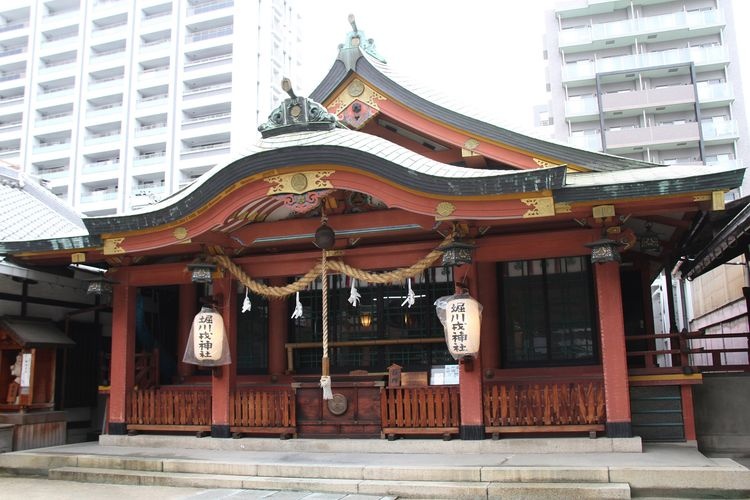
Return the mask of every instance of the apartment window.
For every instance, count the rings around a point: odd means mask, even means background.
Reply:
[[[501,285],[500,302],[504,324],[502,353],[506,367],[550,366],[596,362],[596,310],[594,304],[592,271],[588,256],[516,261],[500,263],[498,271]]]

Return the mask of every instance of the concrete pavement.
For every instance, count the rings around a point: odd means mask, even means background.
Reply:
[[[295,439],[284,441],[272,438],[219,439],[173,436],[102,436],[100,443],[83,443],[0,455],[0,469],[8,473],[48,473],[50,478],[135,485],[139,495],[151,497],[151,492],[140,488],[177,487],[167,494],[187,496],[168,498],[318,498],[322,499],[431,498],[615,498],[674,496],[747,498],[750,494],[750,470],[730,459],[705,457],[693,444],[641,444],[640,439],[614,440],[599,438],[504,439],[499,441],[383,440],[327,440]],[[309,493],[289,492],[302,489]],[[162,498],[158,490],[153,498]]]

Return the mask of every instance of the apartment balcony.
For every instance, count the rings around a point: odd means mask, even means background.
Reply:
[[[669,108],[684,104],[688,104],[692,105],[696,102],[694,85],[681,85],[679,86],[674,86],[615,93],[603,94],[601,97],[603,110],[605,113],[614,111],[625,110],[659,108]]]
[[[128,32],[127,28],[128,24],[127,19],[113,24],[101,26],[96,26],[92,29],[91,34],[92,42],[97,44],[112,40],[124,39],[128,36]]]
[[[229,54],[225,54],[193,60],[184,64],[184,69],[185,73],[190,73],[189,77],[192,78],[194,77],[193,73],[196,73],[202,70],[210,70],[219,67],[231,64],[232,62],[232,53]]]
[[[162,123],[156,123],[144,125],[136,128],[135,127],[134,134],[135,137],[152,137],[162,135],[168,131],[166,122]]]
[[[713,9],[713,10],[689,12],[684,11],[662,15],[645,17],[596,24],[584,27],[563,30],[559,32],[559,47],[569,53],[630,45],[636,41],[641,42],[649,42],[690,38],[715,33],[719,33],[726,24],[723,10]]]
[[[739,139],[739,132],[737,124],[734,120],[715,120],[711,121],[704,121],[701,125],[702,132],[704,141],[708,144],[720,144],[733,142]]]
[[[52,169],[46,169],[38,171],[37,175],[45,184],[49,188],[66,185],[69,181],[70,171],[68,167],[59,167]]]
[[[165,162],[166,152],[164,151],[159,151],[155,152],[148,152],[139,154],[133,157],[132,163],[134,167],[141,167],[145,166],[162,164]]]
[[[186,43],[193,43],[231,35],[233,34],[233,26],[231,25],[199,31],[186,35],[185,40]]]
[[[171,49],[172,47],[170,38],[164,38],[142,43],[139,48],[139,55],[147,55],[150,57],[155,57],[160,52],[164,52],[166,56],[170,55]]]
[[[697,84],[698,98],[702,108],[708,108],[728,105],[734,102],[734,92],[732,86],[727,83],[703,84]]]
[[[37,131],[42,128],[48,128],[57,127],[61,125],[68,127],[72,124],[73,112],[63,112],[48,115],[37,118],[34,123]]]
[[[181,129],[184,130],[195,129],[218,125],[226,124],[230,123],[231,116],[231,112],[223,112],[214,114],[206,115],[193,118],[185,119],[181,122]]]
[[[21,37],[29,34],[29,23],[25,21],[21,22],[13,22],[0,27],[0,43],[13,40],[16,40]]]
[[[641,147],[655,149],[674,148],[697,144],[700,138],[700,131],[696,122],[688,122],[690,123],[673,124],[616,130],[608,130],[605,134],[607,152],[629,152]]]
[[[0,146],[0,159],[2,159],[4,164],[10,163],[11,164],[17,164],[20,157],[20,147],[9,147],[5,148]]]
[[[25,71],[18,71],[5,73],[0,74],[0,89],[9,88],[16,86],[20,84],[23,85],[23,82],[18,82],[18,80],[24,79],[26,75]]]
[[[37,94],[36,98],[37,102],[43,101],[45,105],[49,105],[53,104],[53,101],[66,102],[70,102],[73,97],[75,88],[74,86],[68,86],[45,90]]]
[[[144,16],[141,20],[141,30],[150,32],[168,28],[172,23],[172,10],[160,10]]]
[[[602,151],[601,135],[597,134],[588,134],[584,135],[580,135],[570,136],[568,139],[569,144],[575,147],[592,151]]]
[[[141,70],[138,74],[138,85],[142,87],[154,86],[166,80],[170,76],[169,66],[162,67],[159,67]]]
[[[565,105],[565,116],[568,121],[573,122],[586,121],[598,117],[599,111],[597,98],[594,96],[588,96],[584,97],[577,97],[566,100]]]
[[[68,150],[71,144],[70,139],[65,140],[55,141],[40,143],[33,146],[33,150],[34,154],[40,153],[51,153]]]
[[[0,109],[3,114],[9,114],[17,112],[22,112],[24,108],[24,95],[17,95],[4,98],[0,98]]]
[[[21,63],[26,60],[26,55],[28,51],[27,46],[21,46],[4,50],[0,50],[0,63],[5,64]]]
[[[44,15],[41,24],[42,30],[47,31],[54,29],[81,23],[80,22],[81,18],[81,11],[76,9],[63,10],[65,11],[49,12],[48,14]]]
[[[217,156],[222,156],[228,154],[230,151],[230,142],[194,146],[183,149],[180,153],[180,157],[184,159]]]
[[[2,141],[8,136],[7,138],[14,138],[18,136],[18,132],[22,129],[22,120],[17,121],[13,121],[0,124],[0,141]]]
[[[203,86],[190,89],[183,92],[183,101],[197,101],[197,100],[210,98],[216,96],[220,96],[231,93],[232,89],[232,85],[231,81],[226,83],[221,83]],[[203,103],[191,103],[191,106],[203,105]],[[216,100],[207,99],[212,102]],[[221,99],[227,99],[225,97]]]
[[[112,159],[87,163],[83,166],[82,173],[85,175],[97,174],[106,173],[115,173],[119,171],[121,164],[119,158]]]
[[[621,72],[632,71],[650,67],[693,63],[700,69],[721,69],[729,63],[728,52],[724,46],[711,46],[709,47],[697,47],[674,49],[663,51],[613,57],[598,59],[594,61],[588,60],[565,64],[562,69],[562,75],[563,83],[571,86],[593,84],[597,73]]]
[[[190,16],[198,15],[222,9],[228,8],[234,6],[234,0],[218,0],[214,1],[210,1],[187,7],[187,15]]]
[[[97,207],[85,208],[88,210],[105,208],[109,208],[111,206],[115,206],[118,195],[118,191],[116,189],[112,190],[107,190],[95,191],[87,193],[81,193],[80,202],[83,205],[101,205],[101,207]]]
[[[74,75],[78,68],[77,59],[71,59],[69,60],[61,61],[43,66],[39,68],[38,72],[39,78],[48,78],[52,76],[59,78],[69,75]]]
[[[166,188],[163,182],[162,183],[146,186],[137,186],[132,189],[131,197],[139,198],[147,204],[156,202],[163,198],[166,192]]]
[[[87,87],[87,97],[94,97],[120,93],[124,87],[124,75],[111,76],[112,77],[95,80],[92,80]]]
[[[84,139],[84,146],[92,146],[100,144],[110,143],[115,142],[119,142],[121,138],[120,130],[108,132],[92,135]]]
[[[40,46],[40,56],[47,56],[59,53],[68,52],[77,49],[80,41],[77,33],[61,38],[45,40],[42,40]]]
[[[122,103],[114,103],[92,108],[86,111],[86,119],[92,118],[109,117],[117,115],[121,115],[122,111]]]
[[[126,62],[126,47],[104,51],[102,52],[92,53],[89,59],[89,63],[92,68],[121,63]]]

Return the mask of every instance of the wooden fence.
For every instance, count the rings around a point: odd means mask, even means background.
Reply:
[[[270,390],[266,391],[247,389],[241,389],[231,394],[230,411],[230,431],[237,434],[246,433],[278,433],[285,437],[296,434],[296,419],[295,396],[293,390]]]
[[[390,387],[381,389],[381,402],[382,434],[389,437],[397,435],[410,434],[442,434],[446,436],[459,433],[460,417],[459,392],[457,387],[427,386],[423,387]]]
[[[555,383],[514,382],[485,384],[483,402],[485,429],[487,433],[497,434],[502,433],[594,431],[604,431],[605,415],[604,390],[602,381],[587,381],[583,382]]]
[[[190,388],[159,388],[144,390],[132,390],[128,401],[127,424],[127,430],[180,431],[210,431],[211,425],[211,395],[210,388],[188,387]]]

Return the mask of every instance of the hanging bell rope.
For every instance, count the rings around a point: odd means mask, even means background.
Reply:
[[[327,268],[326,250],[322,250],[321,266],[322,304],[322,344],[323,352],[320,385],[323,391],[323,399],[328,400],[333,399],[330,372],[330,362],[328,352],[328,291]]]

